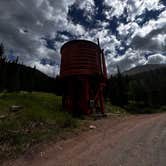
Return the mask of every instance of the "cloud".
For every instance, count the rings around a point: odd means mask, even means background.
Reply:
[[[59,50],[57,50],[55,45],[55,50],[49,49],[46,45],[45,41],[41,38],[45,37],[50,38],[54,38],[59,30],[63,30],[67,29],[68,22],[67,17],[68,10],[68,6],[73,4],[75,1],[69,0],[71,1],[64,1],[42,0],[33,0],[25,1],[18,0],[14,1],[6,0],[0,0],[0,14],[1,12],[0,21],[0,39],[4,44],[7,50],[6,54],[8,54],[12,49],[16,57],[18,55],[21,62],[22,60],[24,64],[33,65],[33,62],[39,62],[41,58],[45,57],[49,58],[56,59],[57,63],[61,63],[60,62]],[[78,25],[70,25],[70,30],[68,31],[74,32],[74,28],[78,33],[82,33],[82,28]],[[36,67],[42,70],[41,66],[36,63]],[[50,70],[54,70],[54,68],[49,68]],[[55,67],[57,66],[52,66]]]
[[[146,63],[151,64],[165,64],[166,62],[166,56],[164,56],[160,54],[155,54],[148,57],[148,62]]]
[[[139,65],[143,65],[147,63],[147,61],[145,57],[144,56],[143,57],[141,52],[135,51],[130,48],[131,49],[128,49],[126,53],[125,54],[125,55],[117,57],[112,57],[110,56],[112,55],[108,56],[112,58],[108,58],[107,61],[108,64],[107,65],[110,72],[109,75],[111,74],[115,74],[117,71],[117,65],[118,65],[121,71],[125,71],[130,69],[131,68],[135,67]]]
[[[121,23],[117,29],[119,33],[119,34],[121,37],[125,37],[129,35],[132,35],[139,27],[139,25],[135,22],[130,22],[126,24]]]
[[[104,0],[104,4],[108,7],[109,7],[107,11],[105,13],[107,18],[109,19],[113,17],[113,16],[117,16],[118,17],[122,15],[126,10],[127,14],[127,20],[130,21],[134,21],[136,17],[144,13],[146,9],[147,10],[158,10],[164,7],[160,2],[160,0],[127,0],[113,0],[115,1],[109,0]]]
[[[110,73],[114,73],[118,64],[122,71],[138,65],[149,63],[153,61],[157,63],[165,63],[164,58],[166,54],[166,13],[165,6],[158,0],[104,0],[101,4],[93,0],[39,0],[17,0],[13,1],[9,0],[0,0],[0,42],[2,41],[6,48],[6,54],[9,55],[11,50],[15,56],[19,56],[20,61],[26,65],[33,66],[35,65],[38,69],[52,76],[59,72],[60,56],[60,49],[63,44],[69,40],[74,39],[85,39],[97,42],[97,38],[99,38],[101,43],[101,47],[104,48],[105,52],[107,66]],[[146,17],[146,11],[154,11],[159,11],[158,14],[153,17],[154,12],[149,18],[144,21],[141,21]],[[41,61],[43,58],[55,62],[48,64],[42,64]],[[80,10],[82,14],[78,16],[75,11]],[[145,54],[150,51],[150,56],[146,59]],[[74,5],[73,15],[70,15],[71,9]]]
[[[83,0],[85,1],[80,0],[75,2],[78,2],[78,7],[84,11],[84,15],[88,20],[92,20],[93,17],[95,12],[95,5],[94,0]]]
[[[118,16],[117,17],[123,14],[126,6],[127,0],[121,1],[123,0],[113,0],[115,1],[109,0],[105,0],[104,3],[107,7],[111,7],[109,8],[107,8],[109,9],[105,11],[106,18],[109,19],[114,16]]]
[[[145,25],[141,28],[138,28],[134,33],[132,37],[133,38],[131,44],[136,49],[146,50],[157,51],[166,51],[166,31],[166,18],[165,11],[160,15],[158,20],[151,20]]]

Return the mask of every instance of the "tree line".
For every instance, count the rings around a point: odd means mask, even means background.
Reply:
[[[54,92],[58,92],[58,86],[56,85],[58,81],[57,82],[55,78],[52,78],[44,74],[38,70],[37,71],[36,67],[33,68],[22,65],[24,64],[19,64],[19,60],[18,57],[13,61],[7,60],[5,56],[4,55],[4,48],[3,44],[0,44],[0,92],[5,91],[21,91],[19,90],[28,91],[37,91]]]
[[[107,84],[106,90],[105,97],[109,99],[112,104],[120,106],[124,106],[128,104],[135,103],[144,106],[157,106],[166,105],[166,67],[162,67],[157,69],[139,73],[130,76],[126,75],[124,75],[118,70],[118,74],[114,76],[112,76],[108,79]]]

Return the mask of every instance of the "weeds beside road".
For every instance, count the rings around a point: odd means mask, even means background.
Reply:
[[[62,98],[54,94],[39,92],[21,92],[9,93],[5,92],[0,94],[0,162],[13,158],[17,157],[21,154],[28,151],[33,146],[54,140],[55,143],[59,137],[63,137],[67,133],[72,133],[76,129],[80,130],[80,126],[86,126],[86,129],[89,129],[88,123],[93,124],[93,120],[97,118],[91,118],[83,117],[83,119],[73,118],[69,113],[62,111]],[[113,115],[119,115],[123,118],[129,115],[130,110],[137,108],[137,113],[145,113],[161,112],[165,110],[165,107],[157,109],[148,108],[144,108],[144,109],[129,105],[129,106],[123,108],[115,106],[113,106],[107,101],[105,105],[105,110]],[[14,105],[22,106],[22,110],[11,112],[10,107]],[[113,120],[108,118],[108,120],[112,121]]]
[[[67,129],[71,129],[77,127],[79,123],[79,120],[74,118],[69,114],[61,110],[61,97],[57,96],[53,94],[37,92],[18,92],[16,93],[1,93],[0,96],[0,161],[6,159],[15,157],[25,151],[33,145],[45,140],[49,139],[54,138]],[[13,105],[17,105],[22,106],[23,109],[15,112],[11,112],[9,108]]]

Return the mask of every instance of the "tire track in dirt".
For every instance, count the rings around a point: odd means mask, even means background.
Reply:
[[[10,163],[11,166],[73,166],[139,166],[165,166],[166,162],[166,115],[164,112],[163,114],[159,114],[143,115],[113,118],[109,118],[100,120],[93,122],[97,127],[96,129],[80,133],[78,136],[62,141],[55,143],[57,144],[50,145],[43,150],[46,156],[42,157],[37,153],[31,160],[27,160],[25,156],[17,160]]]

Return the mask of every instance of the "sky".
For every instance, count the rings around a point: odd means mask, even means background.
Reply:
[[[166,64],[166,0],[0,0],[0,43],[3,42],[5,49],[5,55],[8,59],[12,60],[19,56],[19,62],[32,67],[36,66],[36,68],[50,76],[56,76],[59,72],[61,58],[60,51],[61,46],[67,41],[75,39],[86,39],[97,43],[97,38],[99,38],[101,46],[104,49],[108,75],[116,73],[118,64],[121,71],[124,71],[139,65],[152,64]]]

